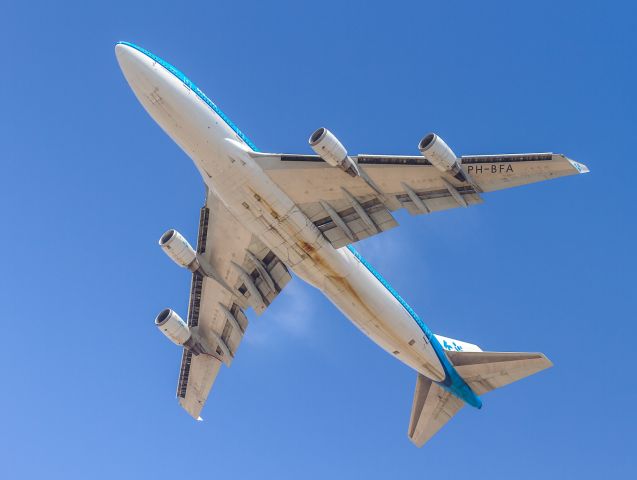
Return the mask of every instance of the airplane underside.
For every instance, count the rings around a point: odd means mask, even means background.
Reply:
[[[478,408],[482,405],[479,395],[552,366],[542,353],[487,353],[474,345],[434,335],[413,310],[350,244],[398,226],[391,212],[403,208],[416,215],[481,203],[485,192],[561,176],[587,172],[586,167],[559,154],[524,154],[457,157],[440,137],[430,133],[419,143],[420,156],[350,155],[332,133],[321,127],[310,138],[310,145],[317,155],[263,154],[182,72],[144,49],[124,42],[116,46],[117,59],[138,100],[166,133],[192,158],[207,187],[206,203],[202,209],[196,251],[179,233],[169,229],[159,243],[173,261],[193,272],[187,323],[168,308],[155,319],[160,330],[183,349],[177,393],[181,405],[197,419],[222,363],[229,367],[248,326],[246,308],[262,314],[290,280],[289,270],[324,293],[333,304],[375,343],[418,373],[408,435],[415,444],[422,445],[466,403]]]

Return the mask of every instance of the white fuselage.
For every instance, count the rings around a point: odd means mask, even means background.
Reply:
[[[332,303],[374,342],[409,366],[435,381],[442,381],[445,377],[444,369],[430,342],[413,317],[372,271],[347,248],[334,249],[317,228],[259,166],[258,158],[252,149],[222,115],[203,100],[192,84],[177,71],[171,71],[146,54],[125,45],[117,45],[117,56],[126,77],[137,97],[152,117],[173,140],[191,157],[209,189],[239,222],[260,239],[298,276],[324,293]]]

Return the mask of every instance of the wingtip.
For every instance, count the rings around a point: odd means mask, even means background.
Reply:
[[[571,159],[568,159],[572,166],[576,169],[579,174],[589,173],[590,169],[585,165],[581,163],[575,161]]]
[[[535,373],[546,369],[551,368],[554,366],[553,362],[544,354],[540,352],[537,352],[536,355],[537,355],[536,359],[540,362],[540,366],[538,368]]]

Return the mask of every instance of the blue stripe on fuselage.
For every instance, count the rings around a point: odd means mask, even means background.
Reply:
[[[435,382],[467,403],[477,408],[482,408],[482,401],[471,389],[458,373],[447,357],[442,346],[433,333],[416,313],[382,276],[350,245],[346,247],[394,297],[405,309],[421,329],[432,346],[443,367],[445,374],[445,379],[441,382]]]
[[[217,114],[251,149],[257,152],[259,151],[252,141],[225,115],[217,105],[213,102],[181,71],[167,62],[153,54],[147,50],[130,42],[120,41],[118,44],[124,45],[132,48],[144,54],[165,68],[169,72],[182,82],[189,88]]]

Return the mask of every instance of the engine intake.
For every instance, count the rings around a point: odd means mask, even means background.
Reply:
[[[171,309],[168,308],[161,311],[156,317],[155,322],[160,331],[174,343],[183,347],[191,351],[197,355],[207,352],[195,331],[195,335],[179,315]]]
[[[321,127],[312,134],[309,139],[309,144],[316,154],[320,156],[325,162],[334,167],[340,168],[352,176],[358,176],[360,173],[355,162],[348,156],[348,152],[341,143],[328,129]]]
[[[180,266],[189,269],[194,272],[199,269],[199,264],[195,251],[185,238],[177,231],[173,229],[170,229],[162,235],[159,241],[159,244],[163,251],[176,263]]]
[[[419,143],[418,148],[425,159],[442,172],[450,172],[454,177],[460,181],[466,182],[467,178],[461,167],[457,157],[447,144],[437,135],[433,133],[428,133]]]
[[[155,322],[160,331],[174,343],[178,345],[185,345],[191,338],[191,333],[189,328],[181,317],[171,309],[168,308],[161,311],[156,317]]]

